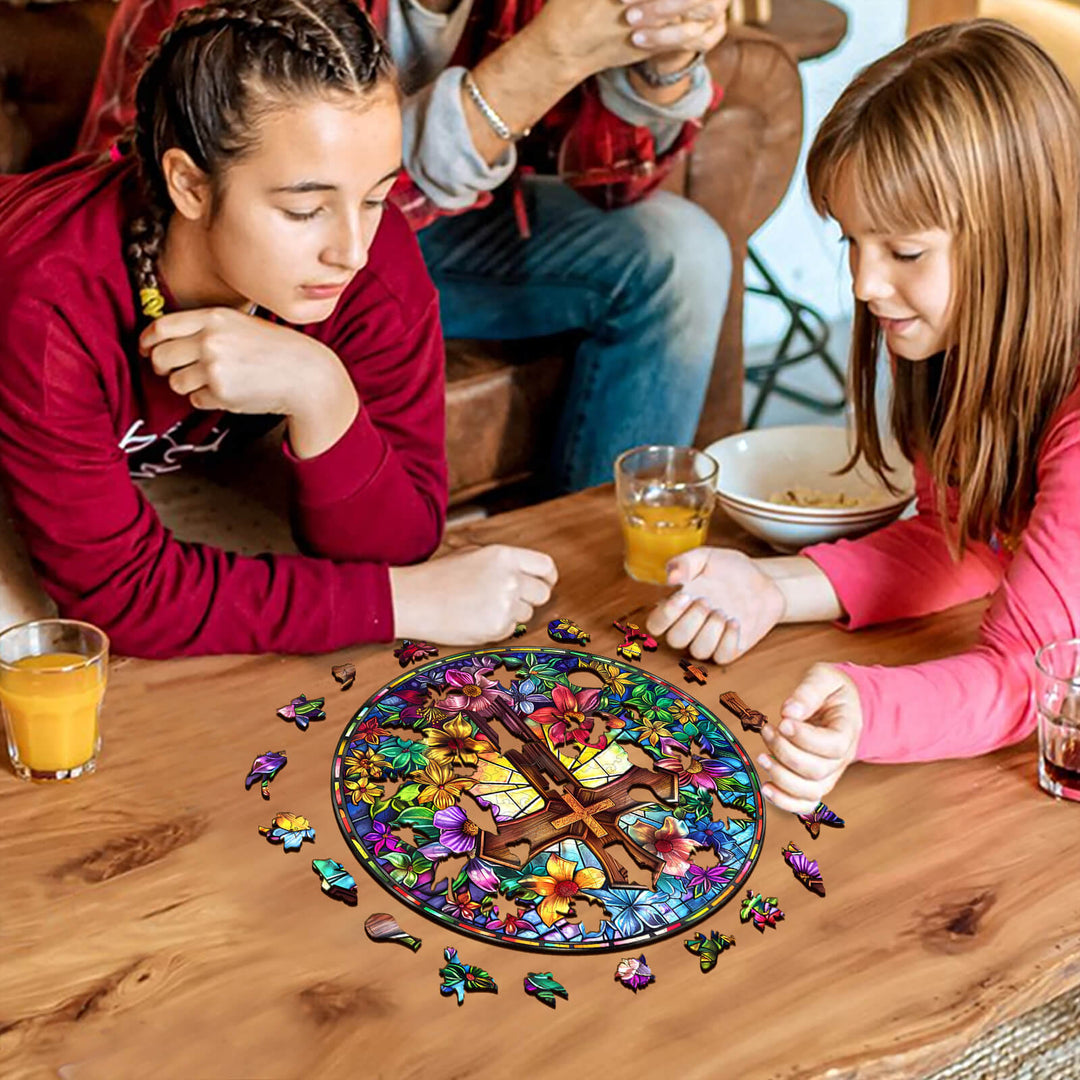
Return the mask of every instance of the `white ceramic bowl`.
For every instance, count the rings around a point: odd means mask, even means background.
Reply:
[[[893,496],[864,462],[847,474],[833,475],[849,457],[849,435],[845,428],[811,425],[757,429],[733,435],[707,446],[706,450],[718,463],[717,495],[719,504],[733,520],[780,552],[793,552],[806,545],[872,531],[897,518],[914,497],[911,465],[894,449],[888,456],[896,467],[890,478],[902,493]],[[771,494],[791,488],[808,488],[817,491],[875,499],[872,503],[846,508],[798,507],[769,502]]]

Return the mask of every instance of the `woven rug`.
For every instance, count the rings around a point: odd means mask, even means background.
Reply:
[[[1080,1080],[1080,986],[1015,1019],[999,1025],[974,1042],[961,1058],[946,1067],[926,1076],[923,1080]]]

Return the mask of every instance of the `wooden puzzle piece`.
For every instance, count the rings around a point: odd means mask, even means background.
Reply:
[[[719,955],[736,944],[734,937],[722,934],[714,930],[709,937],[702,933],[697,933],[693,939],[684,940],[684,946],[692,953],[698,955],[701,971],[705,974],[715,967]]]
[[[648,966],[644,954],[637,958],[625,958],[619,962],[614,978],[635,993],[655,981],[655,977]]]
[[[537,973],[529,972],[524,979],[524,988],[526,993],[533,996],[540,1002],[553,1009],[556,1005],[556,998],[560,997],[568,1001],[568,992],[558,981],[553,978],[552,973]]]
[[[559,617],[550,621],[548,625],[548,633],[552,640],[565,644],[571,644],[575,643],[582,644],[589,643],[590,635],[569,619]]]
[[[341,685],[341,690],[345,691],[351,688],[355,680],[356,672],[355,666],[351,663],[346,663],[341,665],[333,666],[331,670],[333,678]]]
[[[277,709],[277,716],[283,720],[295,722],[299,730],[307,730],[310,721],[325,721],[326,715],[322,708],[325,698],[316,698],[309,701],[304,694],[300,694],[287,705]]]
[[[270,842],[282,844],[285,852],[298,851],[305,840],[315,842],[315,830],[307,819],[301,815],[290,812],[283,812],[276,815],[269,826],[259,826],[258,831]]]
[[[321,890],[333,899],[339,900],[350,906],[357,906],[357,891],[355,879],[345,871],[342,864],[332,859],[313,859],[311,868],[319,875]]]
[[[782,855],[798,880],[808,889],[821,897],[825,897],[825,889],[818,864],[815,860],[808,858],[794,843],[791,842],[782,850]]]
[[[268,787],[269,783],[287,763],[287,757],[285,751],[279,752],[267,752],[255,758],[250,770],[245,779],[245,789],[249,791],[253,783],[257,780],[261,780],[261,796],[268,801],[270,797]]]
[[[481,967],[463,963],[458,958],[456,949],[448,947],[444,950],[445,966],[438,971],[443,981],[440,990],[442,994],[456,994],[459,1006],[463,1004],[465,992],[498,992],[498,988],[493,978]]]
[[[741,721],[743,730],[750,730],[759,733],[768,720],[764,714],[748,707],[734,690],[720,694],[719,701]]]
[[[385,913],[374,913],[365,920],[365,932],[370,939],[377,942],[388,941],[401,944],[409,948],[414,952],[418,952],[422,944],[422,939],[417,938],[403,930],[391,914]]]
[[[705,685],[707,681],[707,672],[693,661],[692,658],[686,657],[679,660],[680,667],[684,670],[684,680],[688,683],[695,682],[701,685]]]
[[[406,667],[411,663],[417,663],[421,661],[438,655],[438,647],[426,642],[403,639],[402,644],[399,648],[394,650],[393,654],[402,668]]]
[[[763,934],[766,927],[776,928],[777,921],[784,919],[784,913],[779,909],[776,897],[763,898],[760,893],[754,894],[749,888],[740,908],[740,918],[742,922],[752,921],[754,927]]]
[[[813,811],[809,814],[801,814],[797,815],[799,819],[805,826],[813,839],[817,839],[820,832],[820,827],[824,825],[834,828],[845,828],[845,821],[828,808],[823,802],[819,802]]]

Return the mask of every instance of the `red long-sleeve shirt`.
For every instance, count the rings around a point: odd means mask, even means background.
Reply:
[[[332,448],[302,461],[284,449],[292,482],[292,526],[303,555],[244,556],[174,538],[131,478],[175,470],[188,454],[212,452],[269,429],[277,419],[195,410],[137,353],[138,321],[132,283],[122,255],[122,226],[134,204],[132,164],[88,165],[87,158],[75,160],[0,184],[0,478],[36,572],[63,614],[91,621],[107,631],[117,652],[148,657],[235,652],[319,652],[394,636],[388,565],[421,561],[439,545],[446,509],[444,354],[435,293],[412,232],[399,212],[388,206],[364,267],[325,322],[295,328],[330,347],[346,366],[361,399],[357,418]]]

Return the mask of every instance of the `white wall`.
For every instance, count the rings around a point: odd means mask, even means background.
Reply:
[[[835,223],[819,220],[807,197],[804,173],[805,155],[816,128],[849,81],[860,69],[904,41],[907,17],[907,0],[830,0],[848,12],[848,33],[842,45],[827,57],[800,64],[804,90],[805,132],[801,156],[790,188],[782,204],[750,241],[788,293],[820,309],[830,322],[850,317],[852,308],[849,276]],[[778,303],[747,295],[744,342],[748,347],[778,341],[786,326],[786,316]],[[847,343],[833,342],[831,351],[838,359],[846,356]],[[747,265],[747,283],[757,283],[752,266]]]

